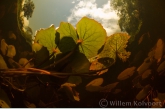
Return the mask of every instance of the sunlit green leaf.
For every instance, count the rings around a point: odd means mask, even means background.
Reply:
[[[57,52],[56,49],[55,39],[55,35],[56,31],[54,25],[49,26],[51,27],[45,29],[41,29],[38,31],[37,31],[34,42],[37,42],[42,45],[48,49],[50,55],[52,52]]]
[[[78,41],[80,44],[79,48],[80,52],[84,53],[87,58],[90,58],[97,55],[98,51],[105,42],[106,34],[106,32],[102,25],[96,21],[92,19],[86,18],[88,17],[83,17],[77,24],[76,26],[78,37],[77,43]]]
[[[76,32],[75,28],[69,23],[67,22],[61,22],[59,28],[58,27],[57,32],[61,33],[60,34],[60,39],[62,39],[64,37],[72,37],[74,40],[76,42],[78,38]]]
[[[61,33],[60,34],[60,42],[58,46],[61,52],[65,52],[73,50],[73,49],[76,45],[76,41],[78,40],[76,31],[74,27],[69,23],[65,22],[61,22],[59,28],[58,27],[57,32]]]
[[[131,53],[126,51],[125,48],[127,47],[126,43],[127,45],[128,40],[130,37],[128,34],[124,33],[118,33],[114,34],[108,37],[106,41],[105,45],[102,51],[99,55],[101,57],[106,57],[113,58],[115,61],[116,57],[117,56],[123,60],[123,61],[127,61],[126,60],[130,55]]]
[[[38,43],[33,43],[32,46],[32,50],[35,52],[39,51],[40,49],[41,51],[42,45]]]

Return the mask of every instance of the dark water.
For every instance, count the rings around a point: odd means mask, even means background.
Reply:
[[[1,49],[0,53],[1,57],[0,64],[0,90],[3,90],[7,95],[0,94],[0,100],[1,100],[11,107],[153,107],[151,106],[160,107],[164,107],[164,104],[158,105],[150,105],[156,103],[162,103],[165,99],[165,49],[164,45],[165,39],[165,14],[164,1],[159,0],[148,4],[149,0],[143,3],[142,7],[149,6],[141,10],[141,16],[143,20],[143,23],[139,32],[132,43],[128,43],[126,50],[132,53],[125,63],[117,56],[114,64],[109,67],[107,72],[101,75],[92,76],[90,75],[84,75],[76,74],[80,77],[73,77],[72,80],[67,80],[72,70],[73,59],[76,62],[76,56],[82,58],[80,62],[86,62],[87,58],[82,54],[78,53],[75,55],[70,55],[70,57],[63,60],[56,65],[49,68],[49,65],[54,64],[54,58],[50,58],[48,50],[44,47],[36,53],[32,51],[32,43],[28,43],[32,40],[27,36],[32,35],[31,30],[28,35],[24,33],[21,27],[21,23],[19,19],[20,5],[21,0],[0,0],[0,31]],[[67,84],[61,88],[61,85],[69,81],[73,83],[81,82],[75,88]],[[56,62],[69,54],[69,52],[67,52],[57,56]],[[100,78],[94,82],[94,86],[86,87],[89,82],[98,78]],[[0,102],[0,107],[7,107],[4,103]],[[22,65],[20,61],[21,58],[26,59]],[[51,75],[43,74],[47,71],[51,71]],[[27,70],[23,68],[30,67],[34,68]],[[56,33],[56,34],[58,40],[60,34]],[[80,102],[75,100],[80,97]],[[9,69],[15,69],[11,73]],[[44,70],[40,70],[46,67],[48,69]],[[13,52],[6,51],[10,49]],[[82,65],[81,63],[77,63],[77,65]],[[99,82],[103,79],[103,83]],[[60,75],[55,74],[60,72]],[[95,85],[100,83],[102,85]],[[28,67],[24,64],[27,63]],[[102,60],[105,62],[108,60]],[[148,102],[151,104],[145,104]]]

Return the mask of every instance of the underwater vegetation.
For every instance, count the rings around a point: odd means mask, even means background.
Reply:
[[[162,36],[153,39],[154,34],[159,35],[160,30],[152,32],[153,28],[149,28],[148,31],[141,31],[146,23],[141,19],[136,27],[141,29],[134,31],[133,39],[130,40],[133,33],[129,34],[125,32],[115,33],[109,36],[106,35],[106,32],[102,25],[95,20],[87,17],[83,17],[77,22],[76,27],[67,22],[61,22],[57,30],[54,25],[50,25],[50,27],[41,29],[37,31],[32,44],[30,37],[32,33],[30,27],[26,27],[29,32],[23,32],[23,25],[17,15],[17,11],[11,11],[14,9],[19,7],[17,0],[13,0],[10,4],[13,9],[3,12],[7,14],[1,15],[0,19],[1,23],[0,28],[0,107],[48,107],[164,107],[165,95],[165,55],[164,38],[165,34],[161,33]],[[123,106],[118,104],[112,105],[101,105],[99,101],[103,99],[109,101],[118,101],[136,103],[159,102],[159,104],[149,105],[127,105]],[[7,7],[5,0],[0,7]],[[124,28],[125,24],[121,27]]]

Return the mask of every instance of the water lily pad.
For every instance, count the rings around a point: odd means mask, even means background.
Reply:
[[[105,43],[106,35],[107,37],[106,32],[102,25],[93,19],[90,19],[86,17],[84,17],[77,23],[76,27],[78,36],[77,42],[81,43],[80,44],[79,48],[80,52],[84,53],[87,58],[89,58],[93,57],[97,55],[98,51],[102,46]]]
[[[101,57],[105,57],[114,58],[112,59],[116,60],[116,56],[117,56],[123,60],[123,61],[127,61],[126,60],[130,55],[131,53],[126,51],[125,48],[127,47],[126,43],[127,45],[128,40],[130,37],[128,34],[124,33],[118,33],[114,34],[108,37],[105,44],[103,49],[99,55]]]
[[[75,28],[69,23],[65,22],[61,22],[59,28],[58,27],[57,31],[60,35],[60,41],[58,46],[61,52],[65,52],[70,51],[74,49],[76,45],[76,41],[78,40],[77,34]]]
[[[35,38],[34,42],[36,43],[36,42],[42,45],[47,48],[47,49],[49,52],[49,54],[52,54],[52,52],[58,52],[56,51],[56,47],[57,45],[55,43],[55,35],[56,31],[54,25],[49,26],[51,27],[45,29],[41,29],[38,31],[37,32],[35,36]]]

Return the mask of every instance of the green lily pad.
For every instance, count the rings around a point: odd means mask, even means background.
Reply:
[[[58,27],[57,32],[61,33],[60,34],[60,39],[62,39],[64,37],[72,37],[74,40],[76,42],[78,38],[77,35],[75,28],[69,23],[67,22],[61,22],[59,28]]]
[[[60,36],[60,41],[58,46],[61,52],[67,52],[73,50],[75,48],[77,39],[77,34],[75,28],[69,23],[65,22],[61,22],[59,28],[58,27],[57,32],[59,32]]]
[[[126,51],[125,48],[127,47],[126,43],[127,45],[128,40],[130,37],[128,34],[124,33],[118,33],[114,34],[108,37],[105,44],[103,49],[99,55],[99,56],[103,58],[103,57],[107,57],[112,58],[115,60],[116,60],[116,56],[117,56],[123,60],[123,61],[127,61],[126,60],[130,55],[131,53]]]
[[[80,52],[84,53],[87,58],[89,58],[93,57],[97,55],[98,51],[102,46],[105,42],[106,36],[106,32],[102,25],[96,21],[92,19],[86,18],[88,17],[84,17],[77,23],[76,27],[78,36],[77,42],[81,44],[80,45],[79,48]],[[77,38],[76,36],[75,38]]]
[[[37,42],[45,47],[46,47],[49,52],[49,54],[52,54],[54,52],[58,52],[56,51],[56,47],[57,45],[55,43],[55,37],[56,31],[54,25],[49,26],[51,27],[45,29],[41,29],[38,31],[37,31],[34,42],[36,43]]]

